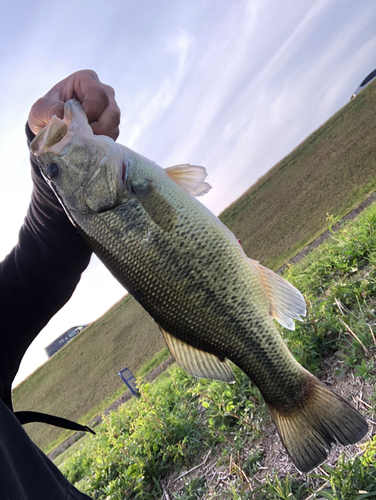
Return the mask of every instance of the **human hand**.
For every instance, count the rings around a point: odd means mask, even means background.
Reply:
[[[115,100],[115,94],[114,90],[111,86],[101,83],[96,73],[91,70],[81,70],[74,73],[58,83],[44,96],[37,100],[30,110],[28,121],[29,127],[35,135],[45,126],[48,124],[53,115],[63,119],[64,113],[64,104],[69,100],[74,98],[80,102],[94,133],[98,135],[106,135],[115,140],[119,134],[120,110]]]

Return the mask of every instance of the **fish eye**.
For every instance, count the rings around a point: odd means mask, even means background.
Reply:
[[[53,179],[57,177],[59,173],[60,170],[57,164],[53,163],[50,163],[45,169],[45,174],[49,179]]]

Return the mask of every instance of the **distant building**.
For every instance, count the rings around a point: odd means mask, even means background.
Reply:
[[[49,359],[50,358],[63,347],[73,338],[84,329],[87,325],[83,325],[81,326],[76,326],[71,328],[61,335],[55,340],[45,348],[45,351]]]

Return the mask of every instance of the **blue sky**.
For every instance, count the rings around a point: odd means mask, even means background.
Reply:
[[[85,68],[95,69],[103,82],[113,85],[122,114],[120,142],[165,167],[182,163],[204,165],[209,173],[208,180],[214,189],[201,200],[217,215],[270,168],[349,101],[351,94],[366,75],[376,67],[376,5],[374,0],[351,1],[347,0],[251,0],[191,0],[128,0],[47,2],[47,0],[7,3],[2,10],[2,29],[0,33],[0,128],[0,149],[2,153],[2,181],[0,185],[0,201],[2,232],[0,250],[2,257],[13,247],[29,201],[31,188],[24,128],[30,106],[55,83],[74,71]],[[93,321],[123,295],[123,290],[94,258],[70,303],[51,321],[31,347],[22,365],[17,382],[46,360],[43,348],[68,327]]]

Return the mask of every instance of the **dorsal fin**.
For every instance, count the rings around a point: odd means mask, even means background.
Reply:
[[[256,261],[249,259],[253,267],[257,269],[262,283],[269,300],[270,308],[269,312],[272,318],[276,319],[281,325],[291,330],[295,329],[294,319],[301,320],[301,317],[306,315],[306,305],[305,300],[301,292],[279,275],[261,265]]]
[[[179,185],[194,197],[201,196],[207,193],[212,187],[208,183],[204,181],[207,176],[206,168],[200,166],[184,164],[173,166],[165,169],[166,173]]]
[[[234,383],[235,381],[231,367],[226,361],[220,361],[218,357],[212,354],[202,351],[191,346],[173,336],[160,327],[171,354],[177,363],[188,373],[194,377],[199,378],[205,378],[218,380],[229,383]]]

